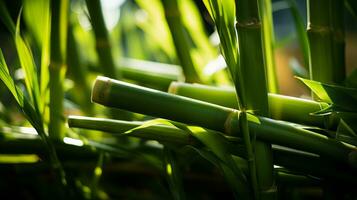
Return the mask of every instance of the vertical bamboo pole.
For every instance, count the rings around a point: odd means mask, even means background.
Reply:
[[[67,54],[68,72],[72,75],[71,77],[75,84],[74,87],[75,92],[77,93],[75,97],[78,101],[83,112],[91,116],[94,114],[94,107],[90,100],[90,96],[91,88],[89,81],[86,75],[88,75],[87,69],[83,65],[80,60],[80,56],[78,51],[78,47],[76,41],[72,24],[69,24],[68,31],[68,49]]]
[[[273,21],[271,0],[259,0],[260,4],[259,5],[261,6],[260,13],[262,19],[263,33],[264,53],[266,66],[267,82],[267,87],[269,92],[272,93],[278,93],[279,91],[278,81],[276,73],[275,58],[275,45],[274,26]]]
[[[65,134],[64,129],[64,118],[63,113],[64,109],[63,104],[64,94],[63,81],[65,77],[66,67],[66,54],[67,32],[68,0],[53,0],[51,6],[52,13],[51,20],[51,45],[50,49],[51,53],[49,70],[50,76],[49,84],[50,92],[50,113],[49,132],[49,136],[53,139],[58,140],[62,140]]]
[[[178,0],[163,0],[162,2],[164,7],[165,15],[173,40],[175,47],[177,56],[180,63],[183,69],[184,74],[187,82],[193,83],[196,82],[201,82],[198,74],[195,68],[192,58],[190,54],[190,45],[187,36],[185,32],[183,23],[182,22],[181,15],[180,11],[178,7]]]
[[[258,0],[236,0],[236,14],[237,22],[236,27],[238,35],[238,42],[239,46],[240,60],[238,73],[240,73],[241,81],[244,91],[245,100],[242,101],[243,113],[248,110],[250,110],[261,116],[269,116],[266,76],[266,69],[263,51],[262,27],[259,13]],[[257,199],[276,199],[276,189],[273,177],[273,164],[271,148],[271,144],[258,141],[256,141],[254,147],[255,155],[254,159],[256,164],[256,172],[259,190],[259,196],[254,197]]]
[[[343,1],[337,0],[308,0],[308,25],[307,30],[310,47],[310,60],[311,58],[310,75],[311,79],[325,83],[340,84],[344,81],[345,77],[344,54],[344,42],[343,5]]]
[[[86,0],[86,3],[88,10],[92,26],[94,31],[96,43],[96,49],[98,56],[100,66],[102,69],[103,74],[108,77],[115,78],[119,78],[119,74],[116,74],[117,70],[115,70],[115,62],[112,54],[112,50],[110,42],[107,28],[106,28],[101,6],[100,0]]]

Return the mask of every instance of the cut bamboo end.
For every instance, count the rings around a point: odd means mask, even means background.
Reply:
[[[177,82],[171,82],[171,84],[170,84],[168,89],[168,93],[175,94],[177,94],[178,86],[179,88],[179,83]]]
[[[91,97],[91,101],[96,103],[103,104],[107,101],[110,90],[109,83],[110,85],[110,79],[106,77],[100,76],[98,76],[95,81],[93,87]]]

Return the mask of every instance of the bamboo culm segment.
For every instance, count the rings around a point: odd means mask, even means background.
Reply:
[[[268,117],[269,113],[268,105],[266,71],[267,71],[266,58],[264,55],[263,50],[264,45],[263,42],[264,39],[261,18],[259,12],[261,8],[258,7],[258,0],[235,0],[236,6],[236,27],[238,38],[239,60],[239,65],[234,76],[239,77],[239,85],[235,84],[237,94],[244,94],[241,96],[238,95],[241,107],[238,107],[244,111],[249,110],[258,115]],[[256,141],[253,147],[254,151],[254,155],[252,164],[256,167],[251,167],[250,170],[253,176],[256,172],[257,186],[252,185],[255,191],[255,199],[277,199],[276,194],[277,190],[274,182],[273,173],[273,165],[271,148],[271,144],[258,141]],[[243,132],[243,138],[250,137],[251,132],[250,128]],[[245,144],[250,148],[249,142]],[[253,172],[253,168],[257,168],[255,172]],[[243,130],[241,126],[238,126]],[[243,124],[248,122],[243,122]],[[262,22],[266,23],[267,21]]]
[[[51,2],[51,11],[52,15],[51,20],[51,36],[50,43],[51,41],[50,50],[51,51],[50,58],[50,62],[49,71],[50,77],[49,81],[50,101],[50,120],[48,129],[49,131],[49,136],[53,139],[58,140],[62,140],[65,134],[64,119],[63,115],[64,107],[63,103],[64,95],[63,81],[65,77],[66,67],[66,58],[65,51],[66,53],[67,23],[67,18],[68,0],[61,1],[57,0]]]
[[[178,59],[183,69],[184,74],[187,82],[201,82],[199,75],[196,70],[192,57],[190,53],[190,45],[187,36],[185,33],[184,26],[181,18],[181,14],[179,9],[177,0],[163,0],[162,3],[164,8],[165,14],[166,19],[170,30],[176,51]]]
[[[141,84],[148,85],[155,88],[166,91],[168,88],[171,82],[176,81],[183,81],[184,79],[183,73],[181,67],[181,66],[170,64],[141,60],[125,58],[121,58],[119,64],[119,68],[123,79],[132,80]]]
[[[352,177],[351,174],[356,174],[353,169],[343,164],[342,165],[328,160],[325,160],[314,154],[300,152],[281,146],[273,145],[274,164],[298,171],[299,172],[307,173],[321,177],[325,177],[338,180],[342,180],[350,183],[357,184],[357,180]],[[69,116],[68,121],[68,125],[72,128],[79,128],[102,131],[110,133],[115,136],[126,136],[125,132],[142,125],[146,122],[141,122],[137,121],[133,122],[99,118],[76,116]],[[153,125],[140,129],[136,129],[134,134],[130,134],[130,136],[144,139],[155,140],[164,143],[171,143],[181,145],[196,145],[200,146],[200,142],[191,136],[190,134],[183,130],[165,125]],[[235,155],[246,159],[247,157],[242,141],[235,137],[225,136],[228,141],[233,144],[230,148],[231,153]]]
[[[98,55],[100,66],[102,67],[102,71],[104,75],[112,78],[118,78],[120,74],[119,73],[118,74],[115,66],[114,57],[113,59],[111,44],[109,39],[109,35],[106,27],[102,11],[101,6],[100,0],[86,0],[86,3],[88,10],[92,26],[94,31],[96,43],[96,50]]]
[[[95,82],[92,92],[92,101],[109,107],[113,107],[139,113],[172,120],[175,121],[201,126],[210,129],[223,132],[231,136],[239,135],[238,118],[238,110],[232,109],[201,101],[166,93],[103,77],[98,77]],[[357,152],[356,148],[344,145],[336,140],[328,138],[319,134],[297,127],[285,122],[262,117],[256,117],[248,113],[249,127],[259,140],[318,154],[328,159],[347,163],[354,167],[357,167]]]
[[[329,121],[335,121],[333,120],[327,120],[328,116],[321,116],[313,115],[311,114],[320,110],[328,107],[328,103],[314,101],[282,95],[268,93],[268,97],[270,116],[274,119],[287,121],[302,124],[321,127],[325,127],[325,123]],[[195,99],[223,106],[237,109],[237,102],[234,88],[223,88],[205,85],[197,84],[189,84],[185,83],[173,82],[170,86],[168,91],[170,93]]]
[[[310,60],[311,58],[310,75],[311,79],[325,83],[336,84],[342,84],[345,78],[344,44],[343,15],[343,1],[337,0],[308,0],[308,26],[307,30],[310,47]]]

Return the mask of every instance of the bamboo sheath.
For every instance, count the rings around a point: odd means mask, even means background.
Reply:
[[[237,110],[205,102],[162,92],[155,90],[103,77],[98,77],[95,82],[92,92],[92,101],[109,107],[113,107],[153,116],[204,127],[210,129],[223,132],[229,135],[236,136],[240,136],[238,125],[238,117],[239,111]],[[357,168],[357,152],[356,148],[344,144],[336,140],[328,138],[314,132],[297,127],[285,122],[271,119],[264,117],[258,117],[248,113],[249,127],[254,135],[260,140],[309,152],[315,153],[329,159],[346,163]]]

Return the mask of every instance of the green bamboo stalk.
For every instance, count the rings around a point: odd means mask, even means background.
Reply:
[[[308,26],[307,30],[310,47],[310,60],[311,58],[310,75],[311,79],[325,83],[340,84],[344,81],[345,76],[344,53],[344,42],[343,19],[343,1],[335,0],[308,0]]]
[[[111,45],[107,29],[105,23],[102,11],[100,0],[86,0],[86,2],[91,22],[94,32],[96,43],[96,49],[98,56],[100,66],[102,69],[102,73],[106,76],[113,78],[119,78],[120,75],[116,69],[115,64],[114,58],[113,58]]]
[[[237,18],[236,28],[238,36],[239,54],[240,55],[239,64],[238,77],[240,77],[240,84],[242,84],[237,90],[243,91],[244,96],[237,96],[241,102],[242,100],[240,109],[243,109],[244,114],[246,110],[250,110],[254,113],[263,116],[269,116],[269,112],[267,92],[266,69],[266,60],[263,54],[263,33],[258,5],[258,0],[235,0],[236,4],[236,20]],[[257,182],[259,188],[254,187],[259,193],[255,195],[255,199],[276,199],[276,188],[273,177],[273,168],[271,148],[271,144],[256,141],[254,147],[254,158],[250,158],[252,162],[251,166],[256,165],[256,170]],[[246,134],[243,131],[245,140],[250,140],[248,129]],[[249,143],[246,143],[249,155]],[[250,171],[254,170],[253,166]],[[240,122],[244,124],[248,122]],[[255,172],[251,172],[252,176]],[[267,23],[266,21],[262,23]]]
[[[267,83],[268,91],[271,93],[278,93],[279,91],[278,79],[277,78],[275,62],[275,41],[274,30],[272,6],[272,1],[270,0],[259,0],[260,13],[262,20],[264,51],[266,67],[267,81],[268,85]]]
[[[69,116],[68,121],[68,126],[76,128],[83,128],[93,130],[98,130],[106,132],[115,133],[124,133],[127,131],[140,126],[143,125],[143,122],[136,122],[132,121],[130,122],[126,121],[95,118],[75,116]],[[162,142],[166,142],[184,145],[189,144],[197,144],[197,141],[186,132],[177,128],[160,125],[156,125],[135,130],[135,134],[131,134],[132,136],[141,138],[146,139],[157,140]]]
[[[331,16],[330,16],[332,23],[332,28],[333,38],[332,42],[334,65],[335,70],[336,74],[335,75],[334,74],[336,83],[341,84],[345,81],[346,76],[345,59],[345,41],[344,20],[344,1],[337,0],[333,0],[332,2],[331,11]]]
[[[66,67],[66,54],[67,32],[67,20],[68,4],[68,0],[56,0],[51,2],[51,9],[52,13],[51,20],[51,45],[50,49],[51,53],[50,60],[49,72],[50,76],[49,82],[50,94],[50,120],[48,130],[49,128],[49,136],[53,139],[58,140],[62,140],[65,134],[64,119],[63,115],[64,111],[63,104],[64,94],[63,81],[65,77]]]
[[[162,92],[103,77],[98,77],[94,85],[92,92],[92,101],[103,105],[127,110],[139,113],[168,119],[176,121],[205,127],[214,130],[223,132],[230,135],[239,133],[238,122],[238,110],[232,109],[201,101]],[[332,160],[340,162],[347,163],[352,166],[357,167],[357,152],[355,147],[348,146],[334,139],[330,139],[326,137],[308,130],[302,129],[285,122],[262,117],[257,117],[248,113],[249,127],[255,133],[257,138],[264,141],[318,154]]]
[[[280,120],[288,121],[296,123],[304,124],[312,126],[325,127],[325,118],[328,116],[322,116],[312,115],[310,114],[320,110],[328,107],[327,103],[320,102],[298,98],[283,95],[268,93],[268,99],[270,114],[273,119]],[[191,84],[175,82],[172,82],[169,88],[169,93],[175,94],[212,103],[223,106],[238,109],[237,105],[237,101],[235,96],[235,92],[234,88],[227,87],[223,88],[205,85],[197,84]]]
[[[80,60],[80,54],[79,56],[78,48],[73,30],[73,25],[70,23],[68,27],[68,49],[67,54],[68,62],[68,71],[71,77],[75,84],[74,89],[76,94],[75,97],[77,101],[78,101],[82,111],[88,115],[94,115],[94,108],[93,104],[89,101],[90,95],[90,90],[91,90],[89,81],[87,75],[88,71],[83,65]]]
[[[294,150],[275,145],[273,145],[274,159],[274,164],[288,168],[301,173],[305,173],[314,175],[348,182],[356,184],[357,180],[355,180],[351,174],[355,174],[352,169],[344,165],[343,165],[323,159],[317,155]],[[99,118],[75,116],[69,116],[68,121],[69,126],[73,128],[79,128],[91,130],[95,130],[107,132],[120,137],[127,134],[123,133],[138,126],[142,126],[145,122],[132,122]],[[154,125],[139,129],[129,136],[147,139],[156,140],[160,142],[167,142],[179,145],[200,145],[198,141],[185,131],[177,128],[164,125]],[[246,151],[244,144],[235,137],[226,136],[227,140],[235,145],[230,150],[233,154],[246,159],[247,158]],[[244,173],[249,173],[246,169]]]
[[[181,17],[181,13],[178,7],[178,0],[163,0],[162,2],[164,9],[165,13],[165,17],[167,21],[172,37],[175,47],[177,56],[179,61],[181,65],[187,82],[193,83],[194,82],[202,82],[195,68],[194,62],[190,54],[190,46],[189,41],[185,32],[183,23]]]
[[[163,90],[167,90],[169,86],[172,81],[183,81],[184,77],[182,73],[181,67],[177,65],[155,62],[141,60],[125,58],[121,58],[119,65],[122,76],[125,79],[133,80],[141,84],[152,86],[158,89]]]

